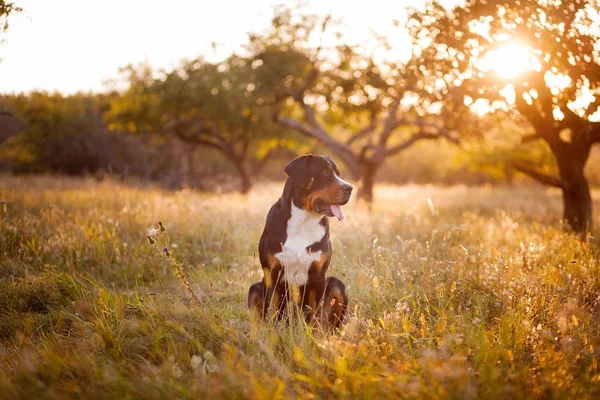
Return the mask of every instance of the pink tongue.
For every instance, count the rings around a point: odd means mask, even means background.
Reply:
[[[340,206],[338,205],[330,205],[331,210],[334,216],[338,218],[339,221],[341,221],[344,219],[344,215]]]

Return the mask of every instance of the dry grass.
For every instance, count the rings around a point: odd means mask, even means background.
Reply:
[[[340,332],[326,335],[299,322],[289,325],[252,326],[245,304],[248,286],[261,278],[255,250],[268,208],[279,195],[281,185],[261,185],[248,198],[234,194],[218,195],[130,188],[109,183],[51,178],[1,178],[0,213],[0,398],[28,398],[314,398],[597,398],[600,394],[599,250],[597,240],[586,246],[562,232],[557,220],[561,210],[558,194],[537,188],[386,187],[379,190],[373,211],[356,204],[347,205],[345,222],[332,221],[334,252],[331,274],[345,280],[351,301],[350,319]],[[190,300],[169,260],[149,246],[145,230],[160,220],[168,227],[170,255],[181,261],[202,304]]]

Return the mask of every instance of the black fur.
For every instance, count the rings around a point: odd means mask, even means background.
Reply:
[[[282,248],[287,239],[287,225],[291,215],[291,204],[303,209],[307,196],[314,190],[319,190],[335,184],[339,185],[349,198],[352,186],[339,180],[339,169],[331,157],[323,156],[304,155],[293,160],[285,166],[284,171],[288,176],[284,186],[282,195],[272,206],[268,213],[264,229],[259,242],[259,259],[265,275],[262,282],[258,282],[251,286],[248,296],[249,307],[260,308],[261,315],[266,318],[270,307],[276,307],[280,318],[283,314],[286,303],[290,300],[287,282],[282,279],[285,267],[277,263],[273,268],[273,256],[283,250]],[[330,262],[332,249],[329,219],[323,215],[319,223],[325,227],[325,234],[320,240],[307,246],[306,250],[310,253],[320,251],[327,256],[325,262],[316,266],[314,262],[308,269],[308,278],[306,284],[300,287],[300,293],[315,292],[319,300],[323,299],[331,288],[334,281],[336,289],[341,290],[344,311],[347,304],[347,298],[344,284],[336,278],[329,278],[325,277]],[[314,314],[316,310],[309,310],[308,296],[302,296],[303,300],[301,305],[307,316]],[[280,297],[279,304],[270,304],[276,291]],[[338,326],[343,319],[343,315],[336,315],[334,326]],[[347,197],[340,205],[348,202]],[[274,283],[269,288],[267,282]]]

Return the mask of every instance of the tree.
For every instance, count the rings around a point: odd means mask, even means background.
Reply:
[[[117,167],[113,156],[118,148],[124,145],[122,141],[115,144],[115,138],[107,134],[101,115],[104,100],[101,95],[76,94],[67,96],[57,93],[33,92],[26,95],[22,94],[2,97],[0,103],[11,111],[11,117],[0,117],[0,161],[4,161],[14,172],[58,172],[70,174],[80,174],[86,172],[94,172],[111,164]]]
[[[577,0],[570,2],[543,0],[523,0],[485,1],[467,0],[463,5],[447,10],[437,1],[429,1],[423,11],[413,10],[409,23],[411,34],[418,49],[421,66],[417,69],[423,79],[440,80],[446,83],[437,89],[437,95],[442,96],[451,87],[460,88],[465,100],[470,103],[482,100],[496,109],[503,108],[516,111],[531,124],[534,134],[522,137],[524,142],[542,140],[549,146],[556,160],[559,176],[549,175],[524,162],[516,161],[515,168],[542,183],[560,188],[562,192],[564,208],[563,218],[575,231],[583,235],[592,227],[592,201],[584,170],[592,146],[600,141],[600,97],[598,92],[600,81],[599,49],[598,45],[600,37],[599,4],[598,0]],[[526,71],[511,77],[485,67],[486,57],[507,47],[527,52],[528,59]],[[505,52],[508,57],[515,55]]]
[[[458,141],[444,121],[441,113],[434,114],[425,106],[417,107],[413,100],[419,91],[413,79],[406,75],[401,61],[378,58],[375,53],[390,50],[383,38],[374,38],[371,49],[344,43],[341,25],[329,16],[323,17],[293,9],[277,7],[270,28],[261,34],[251,34],[248,48],[256,67],[257,89],[266,96],[270,93],[272,102],[277,105],[273,117],[280,125],[294,130],[325,145],[333,154],[341,159],[354,179],[361,180],[359,196],[369,202],[373,200],[373,188],[378,170],[385,160],[401,152],[421,140],[444,138],[453,142]]]
[[[15,3],[10,1],[0,0],[0,33],[7,31],[9,27],[9,22],[8,20],[11,14],[17,13],[22,11],[22,8],[15,5]]]
[[[168,138],[177,138],[185,143],[215,150],[233,164],[241,179],[241,191],[246,194],[252,186],[253,178],[281,143],[276,140],[266,140],[278,136],[278,127],[272,120],[270,111],[262,105],[260,97],[256,95],[252,68],[249,61],[234,55],[221,63],[210,63],[201,58],[183,63],[171,72],[161,71],[157,72],[147,67],[138,68],[130,66],[123,70],[127,77],[129,87],[120,97],[115,99],[107,116],[113,127],[133,133],[158,134]],[[250,158],[255,158],[255,169],[251,168]]]
[[[14,3],[5,1],[6,0],[0,0],[0,44],[2,44],[3,39],[2,34],[8,30],[9,26],[9,15],[16,13],[23,11],[20,7],[15,6]],[[5,119],[12,114],[5,110],[2,104],[0,104],[0,118]]]

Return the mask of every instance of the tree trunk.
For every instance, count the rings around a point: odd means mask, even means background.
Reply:
[[[589,155],[589,149],[580,149],[568,148],[556,154],[560,176],[566,185],[562,188],[564,209],[563,214],[564,221],[576,232],[584,238],[588,232],[592,229],[592,200],[589,185],[585,176],[584,171],[585,164]]]
[[[373,203],[373,191],[375,180],[376,174],[381,164],[377,164],[369,162],[364,162],[361,169],[360,188],[358,194],[358,198],[364,200],[369,203]]]
[[[253,185],[253,181],[251,171],[250,173],[250,168],[246,159],[242,158],[240,159],[235,159],[234,162],[239,175],[241,180],[240,192],[243,194],[249,193]]]
[[[188,183],[191,188],[196,188],[196,168],[194,156],[195,155],[196,145],[194,144],[188,144],[187,155],[187,161]]]

